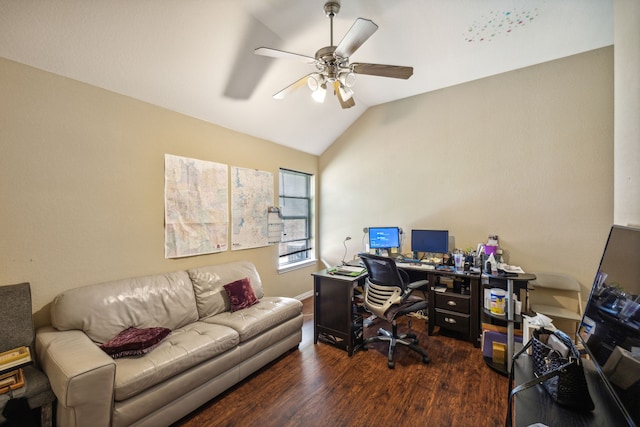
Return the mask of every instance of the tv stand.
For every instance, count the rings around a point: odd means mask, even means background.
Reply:
[[[542,385],[523,390],[515,395],[513,411],[515,415],[514,426],[529,426],[536,423],[540,423],[551,426],[625,426],[629,425],[596,370],[592,361],[587,359],[583,359],[584,370],[590,393],[595,406],[594,411],[579,412],[568,409],[554,402]],[[533,363],[531,358],[528,354],[524,353],[518,357],[514,366],[515,385],[520,384],[533,378]]]

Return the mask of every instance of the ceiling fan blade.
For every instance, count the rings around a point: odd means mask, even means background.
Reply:
[[[316,61],[315,58],[303,55],[270,48],[264,47],[259,47],[254,50],[254,53],[259,55],[281,59],[285,59],[301,61],[308,64],[312,64]]]
[[[335,49],[335,55],[344,58],[348,58],[379,28],[373,21],[361,18],[358,18]]]
[[[407,79],[413,75],[413,67],[389,65],[364,63],[352,63],[351,67],[354,73],[394,78]]]
[[[341,93],[339,89],[340,88],[340,84],[338,81],[334,81],[334,92],[336,95],[339,101],[342,108],[345,109],[355,106],[355,102],[351,96],[348,100],[344,100]]]
[[[280,91],[273,95],[273,99],[283,99],[292,92],[301,87],[307,85],[307,80],[313,73],[306,75]]]

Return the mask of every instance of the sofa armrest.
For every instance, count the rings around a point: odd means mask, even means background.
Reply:
[[[58,400],[58,424],[67,426],[109,426],[111,421],[116,366],[114,360],[103,351],[80,330],[61,331],[48,326],[37,330],[36,336],[36,352],[39,364],[48,377],[53,391]]]

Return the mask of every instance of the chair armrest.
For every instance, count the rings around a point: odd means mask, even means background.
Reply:
[[[40,367],[48,376],[52,389],[58,400],[58,410],[57,419],[60,424],[72,426],[109,426],[111,422],[116,365],[113,359],[105,353],[85,334],[80,330],[60,331],[52,327],[48,326],[38,330],[36,334],[36,352]]]
[[[407,285],[408,289],[413,290],[421,288],[429,284],[429,281],[427,280],[420,280],[418,281],[412,282]]]
[[[429,284],[428,280],[421,280],[413,282],[407,284],[407,288],[405,292],[402,296],[402,302],[406,301],[409,297],[413,295],[413,292],[424,287]]]

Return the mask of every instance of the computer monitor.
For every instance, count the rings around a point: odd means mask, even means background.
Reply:
[[[441,253],[443,254],[448,253],[449,239],[449,235],[448,230],[425,230],[415,229],[411,231],[411,250],[414,254],[415,257],[418,252],[429,253]]]
[[[368,231],[369,235],[369,245],[370,249],[387,249],[400,247],[400,231],[399,227],[369,227]]]

